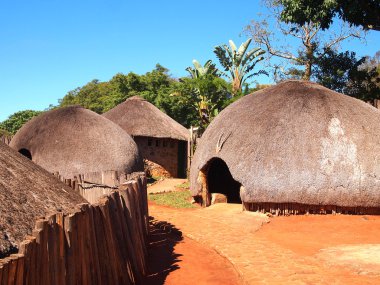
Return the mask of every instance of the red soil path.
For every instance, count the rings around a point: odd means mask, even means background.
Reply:
[[[176,285],[195,285],[209,284],[220,285],[237,285],[242,283],[237,273],[229,262],[229,261],[219,255],[212,249],[205,247],[190,239],[182,236],[182,233],[166,222],[151,221],[151,230],[148,266],[149,270],[149,274],[144,282],[145,285],[157,285],[161,284]]]
[[[290,249],[298,254],[305,255],[312,255],[318,253],[320,249],[335,246],[351,244],[380,244],[380,216],[325,215],[310,215],[308,216],[300,216],[278,217],[271,219],[271,222],[263,227],[257,232],[257,236],[274,242],[282,247]]]
[[[149,211],[157,220],[169,222],[199,244],[199,250],[213,249],[229,261],[242,279],[244,284],[380,284],[380,216],[374,216],[318,215],[279,217],[270,218],[269,223],[266,223],[266,217],[260,214],[241,212],[241,206],[235,205],[220,204],[204,209],[181,210],[162,207],[151,204]],[[192,259],[191,250],[187,251],[187,239],[178,249],[182,251],[181,260],[187,260],[187,270],[179,269],[168,273],[166,277],[168,284],[186,284],[184,280],[213,271],[209,263],[200,261],[209,254],[202,255],[199,251]],[[233,271],[214,269],[218,272],[214,275],[233,276]],[[207,277],[202,277],[203,284],[214,284],[205,281]],[[347,256],[346,248],[352,251]],[[226,284],[221,282],[215,284]]]

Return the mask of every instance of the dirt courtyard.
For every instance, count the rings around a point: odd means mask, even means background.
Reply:
[[[173,267],[157,282],[148,284],[236,284],[380,284],[380,216],[316,215],[280,217],[269,218],[261,214],[241,211],[241,205],[233,204],[219,204],[203,209],[175,209],[151,204],[149,210],[151,215],[159,222],[169,223],[177,231],[183,233],[183,239],[172,248],[172,254],[182,254]]]

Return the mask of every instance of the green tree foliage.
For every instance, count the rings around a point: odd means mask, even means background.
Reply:
[[[266,18],[260,21],[252,20],[250,25],[246,27],[246,31],[254,40],[258,44],[268,51],[268,64],[273,70],[274,79],[277,81],[288,78],[301,78],[309,81],[312,77],[313,67],[317,60],[323,56],[323,51],[338,48],[340,43],[345,40],[352,37],[360,38],[361,34],[359,30],[342,25],[335,31],[323,31],[320,23],[317,18],[310,17],[308,21],[302,24],[285,23],[281,15],[284,8],[281,4],[281,1],[273,0],[269,0],[266,2],[269,13]],[[277,58],[276,62],[271,61],[273,57]],[[281,34],[273,32],[278,30]],[[288,42],[292,42],[291,46]]]
[[[251,41],[249,38],[247,41],[241,44],[238,49],[235,44],[232,40],[229,40],[229,46],[225,44],[215,47],[214,52],[219,60],[220,63],[224,69],[224,71],[228,72],[228,76],[232,84],[232,94],[236,95],[240,92],[242,92],[242,88],[246,80],[254,76],[261,74],[267,74],[265,70],[260,70],[254,73],[251,73],[254,69],[257,63],[265,58],[261,56],[266,52],[260,48],[255,48],[251,50],[247,51]]]
[[[299,25],[303,25],[311,21],[320,23],[321,29],[328,29],[336,16],[349,23],[356,26],[361,26],[366,29],[371,29],[380,31],[380,0],[279,0],[284,7],[284,9],[281,14],[281,19],[288,23],[294,23]]]
[[[180,83],[169,75],[169,70],[162,66],[157,64],[155,69],[143,75],[139,75],[131,72],[126,75],[119,73],[114,76],[111,80],[105,82],[101,82],[94,80],[83,86],[69,92],[59,101],[59,107],[74,105],[80,105],[96,112],[100,114],[106,112],[127,99],[133,96],[140,96],[153,104],[173,118],[181,124],[187,127],[191,125],[194,121],[195,114],[191,113],[192,108],[181,103],[179,98],[170,96]]]
[[[7,131],[3,129],[0,128],[0,138],[3,136],[10,136],[11,134]]]
[[[4,121],[0,123],[0,129],[1,129],[13,135],[27,122],[34,117],[42,113],[41,111],[25,110],[24,111],[20,111],[15,113],[11,115]]]
[[[327,50],[321,58],[316,63],[314,73],[316,81],[330,89],[361,99],[367,102],[373,102],[374,99],[380,99],[380,81],[379,70],[380,64],[375,60],[368,57],[363,57],[357,60],[355,52],[350,52],[348,51],[339,53],[333,50]]]
[[[198,61],[194,59],[193,62],[193,66],[195,67],[187,67],[186,69],[189,73],[192,78],[199,78],[206,75],[210,75],[219,76],[220,74],[219,70],[216,67],[214,63],[213,64],[211,60],[209,60],[202,66]]]
[[[194,106],[198,115],[198,124],[202,133],[211,121],[218,113],[229,96],[227,89],[226,82],[218,77],[220,73],[210,59],[202,66],[198,61],[194,60],[193,61],[194,68],[190,67],[186,68],[192,79],[182,79],[181,82],[187,87],[189,87],[189,92],[183,93],[191,96],[185,97],[188,104]]]
[[[204,131],[213,118],[222,110],[225,105],[225,103],[231,96],[229,90],[229,84],[223,79],[211,74],[206,74],[202,76],[194,78],[182,78],[180,84],[177,85],[177,89],[172,94],[172,96],[178,98],[179,102],[184,106],[186,106],[188,114],[188,118],[190,125],[200,126],[200,134]]]

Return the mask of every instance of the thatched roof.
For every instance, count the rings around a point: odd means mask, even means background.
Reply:
[[[77,204],[86,202],[82,197],[71,188],[60,182],[52,175],[26,158],[16,152],[4,144],[0,142],[0,257],[8,252],[13,248],[18,247],[18,243],[24,239],[25,235],[30,234],[35,224],[36,219],[50,213],[62,210],[67,211],[72,208]]]
[[[139,171],[143,169],[142,159],[135,143],[131,137],[117,125],[105,118],[91,111],[78,106],[62,108],[44,113],[34,118],[22,127],[16,134],[12,140],[10,146],[16,150],[25,149],[29,150],[32,156],[32,160],[50,172],[59,172],[63,177],[70,178],[74,175],[108,170],[112,170],[130,173],[135,171]]]
[[[200,185],[196,182],[199,172],[211,158],[218,157],[225,161],[234,179],[244,186],[245,190],[241,196],[243,202],[254,203],[299,203],[313,205],[333,205],[345,207],[363,206],[368,207],[380,207],[380,111],[361,101],[330,90],[317,84],[303,81],[288,81],[246,96],[232,104],[220,113],[206,130],[196,151],[191,168],[191,190],[194,196],[199,195]]]
[[[135,96],[128,99],[124,102],[118,105],[102,115],[120,126],[129,134],[133,136],[140,136],[160,138],[169,138],[187,141],[190,132],[184,127],[171,118],[156,107],[139,96]]]

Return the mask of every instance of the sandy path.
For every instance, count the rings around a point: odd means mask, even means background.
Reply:
[[[165,178],[164,180],[156,182],[156,183],[148,187],[148,194],[159,193],[175,191],[175,186],[177,186],[186,182],[187,182],[187,179],[173,178]]]

